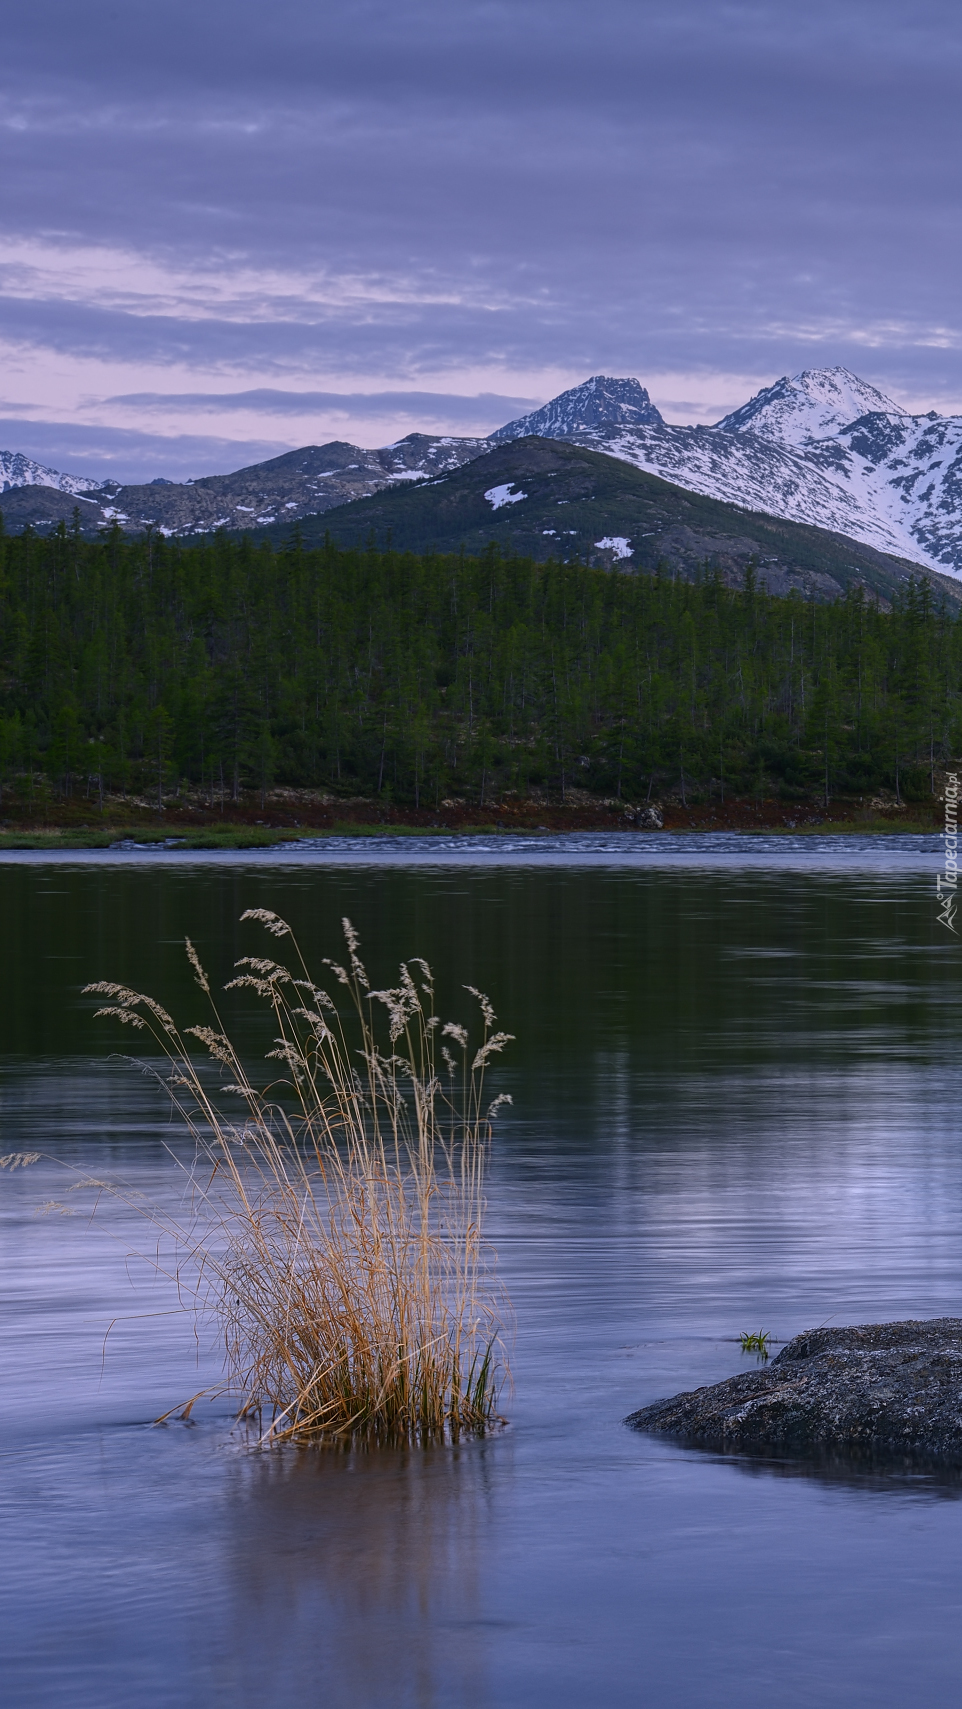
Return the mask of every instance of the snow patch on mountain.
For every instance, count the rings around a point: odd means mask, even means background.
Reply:
[[[494,487],[484,492],[483,497],[492,507],[495,511],[506,506],[517,503],[527,498],[528,494],[522,491],[513,492],[512,488],[515,483],[512,482]]]
[[[615,536],[611,537],[607,536],[593,543],[596,548],[610,551],[616,560],[626,559],[632,557],[632,548],[630,540],[626,537]]]

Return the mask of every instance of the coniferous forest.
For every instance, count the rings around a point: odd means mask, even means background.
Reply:
[[[693,798],[748,791],[797,799],[886,788],[911,801],[929,797],[939,764],[962,747],[962,625],[922,581],[908,583],[896,609],[883,611],[859,589],[834,604],[769,596],[753,582],[734,592],[707,573],[700,581],[622,574],[488,553],[480,558],[302,547],[296,534],[286,547],[216,536],[197,544],[111,532],[92,544],[62,525],[56,535],[0,538],[0,786],[44,775],[54,793],[172,790],[180,783],[233,794],[288,783],[429,806],[449,796],[483,803],[507,792],[587,790],[628,801],[679,787]]]

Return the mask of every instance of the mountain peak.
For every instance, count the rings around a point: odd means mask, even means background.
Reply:
[[[101,483],[89,478],[65,474],[41,464],[19,452],[0,451],[0,492],[28,486],[42,486],[68,493],[79,494],[99,490]]]
[[[663,418],[651,401],[647,390],[636,378],[619,378],[597,375],[559,395],[540,409],[505,425],[490,436],[492,442],[504,442],[531,435],[560,438],[569,434],[597,427],[655,425],[663,425]]]
[[[747,432],[784,444],[803,445],[834,436],[854,421],[869,413],[904,416],[908,413],[876,388],[841,366],[825,369],[806,369],[791,377],[785,376],[760,392],[717,424],[714,431]]]

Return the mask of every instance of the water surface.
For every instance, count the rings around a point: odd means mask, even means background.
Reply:
[[[626,1431],[627,1411],[740,1368],[737,1334],[751,1327],[785,1338],[814,1323],[962,1313],[962,1158],[959,1140],[960,948],[935,922],[936,839],[636,838],[589,840],[474,839],[474,852],[380,844],[267,857],[0,857],[7,967],[0,998],[2,1150],[41,1149],[74,1168],[121,1176],[152,1200],[177,1201],[182,1143],[156,1087],[108,1054],[129,1045],[93,1023],[83,980],[109,976],[155,991],[185,1019],[201,1018],[181,946],[188,932],[221,985],[237,955],[262,947],[241,910],[266,905],[291,918],[310,958],[334,951],[341,914],[355,919],[379,980],[406,954],[427,954],[457,1015],[467,1014],[466,980],[491,992],[502,1024],[518,1035],[500,1081],[516,1101],[497,1138],[490,1193],[491,1229],[517,1316],[508,1430],[484,1441],[425,1453],[248,1453],[219,1401],[187,1425],[150,1422],[217,1374],[217,1352],[176,1312],[171,1290],[133,1256],[145,1233],[121,1207],[36,1216],[71,1183],[52,1163],[0,1178],[3,1261],[2,1635],[6,1702],[87,1709],[225,1704],[411,1709],[658,1705],[658,1709],[941,1704],[954,1699],[962,1665],[962,1510],[954,1477],[717,1457]],[[251,1051],[269,1038],[244,1001],[224,1002]]]

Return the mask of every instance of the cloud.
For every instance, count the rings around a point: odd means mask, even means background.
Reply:
[[[159,475],[176,480],[232,471],[292,449],[291,437],[249,437],[239,434],[156,432],[110,424],[97,425],[75,421],[27,419],[7,406],[7,414],[0,413],[0,448],[15,449],[63,472],[131,482],[145,482]],[[229,416],[232,410],[245,415],[293,416],[305,433],[294,437],[297,444],[355,437],[337,426],[339,414],[363,442],[389,443],[391,420],[404,416],[408,432],[412,423],[429,422],[434,432],[465,426],[474,433],[479,415],[488,422],[479,431],[486,432],[537,404],[536,400],[483,394],[476,398],[420,393],[342,394],[321,393],[303,394],[265,389],[231,394],[138,394],[103,400],[144,416],[156,412],[170,418],[190,413]],[[364,432],[365,421],[379,431]],[[318,411],[318,421],[311,422],[311,411]]]
[[[482,413],[506,420],[538,406],[545,401],[487,393],[472,396],[414,391],[401,392],[343,393],[315,391],[281,391],[269,387],[231,393],[135,393],[119,395],[102,400],[106,405],[120,405],[142,411],[219,412],[237,410],[301,416],[312,411],[345,415],[354,419],[368,416],[379,419],[391,413],[416,419],[447,419],[452,423],[476,420]]]
[[[217,411],[256,438],[256,419],[295,422],[303,405],[391,439],[419,420],[497,423],[527,408],[549,374],[568,384],[595,372],[673,375],[673,396],[693,401],[718,394],[712,376],[746,375],[749,389],[801,366],[842,362],[917,402],[962,396],[962,334],[955,288],[962,260],[957,188],[962,12],[946,0],[810,0],[804,8],[767,0],[441,0],[275,0],[156,0],[150,7],[107,0],[36,0],[5,18],[0,101],[5,167],[0,184],[0,326],[11,414],[29,407],[69,369],[55,404],[58,421],[96,396],[106,424],[122,429],[134,410],[189,436],[200,412]]]
[[[0,416],[0,449],[15,449],[56,470],[98,480],[110,478],[123,482],[142,483],[159,476],[181,481],[209,474],[225,473],[270,458],[290,448],[286,443],[268,439],[246,440],[197,435],[162,436],[135,430],[89,427],[70,422],[25,423],[21,418]]]

